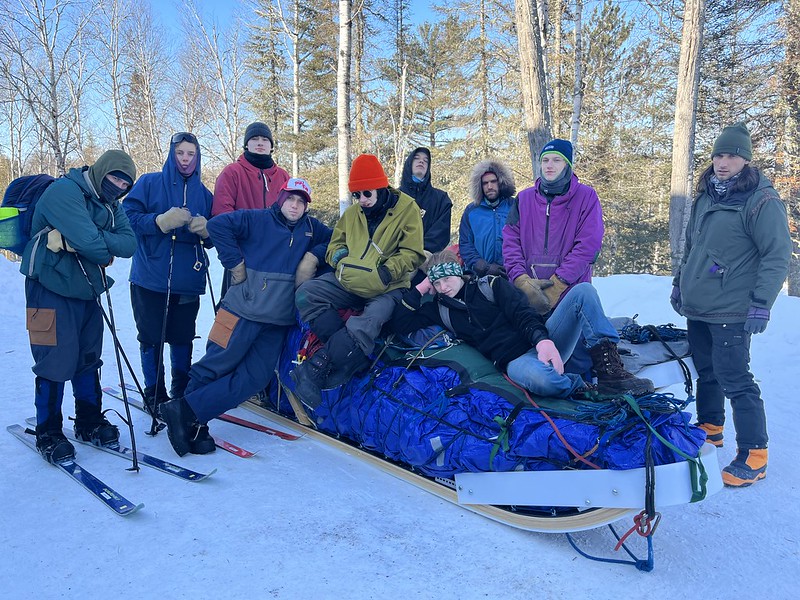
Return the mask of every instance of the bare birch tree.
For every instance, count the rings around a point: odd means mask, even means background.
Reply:
[[[575,0],[574,31],[574,71],[573,106],[570,131],[570,140],[573,146],[577,148],[582,109],[583,95],[583,47],[582,24],[583,0]]]
[[[546,88],[542,55],[539,20],[534,0],[516,0],[515,5],[516,20],[524,123],[528,142],[531,165],[534,178],[538,176],[539,167],[538,152],[551,137],[551,127],[549,105]]]
[[[790,230],[793,241],[793,250],[788,279],[788,293],[792,296],[800,296],[800,0],[786,0],[785,5],[784,23],[786,23],[785,40],[785,52],[782,81],[787,111],[784,139],[785,159],[785,172],[784,176],[786,193],[785,199],[790,222]]]
[[[700,72],[700,57],[703,41],[703,28],[705,9],[705,0],[686,0],[684,9],[675,111],[672,151],[672,170],[670,186],[670,205],[669,232],[672,272],[676,271],[682,257],[686,227],[691,209],[696,113]]]
[[[78,52],[76,47],[94,9],[90,3],[64,1],[54,4],[41,0],[13,1],[0,2],[0,49],[7,58],[0,66],[2,76],[20,100],[27,106],[39,132],[43,147],[51,153],[54,164],[48,169],[62,174],[66,170],[67,158],[77,145],[75,118],[84,84],[83,74],[76,68]]]
[[[337,70],[337,158],[338,180],[339,210],[341,215],[350,203],[348,183],[350,166],[351,140],[350,109],[350,74],[352,49],[351,34],[352,25],[351,14],[351,0],[339,0],[339,36]]]

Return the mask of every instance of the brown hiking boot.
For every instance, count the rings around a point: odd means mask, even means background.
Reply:
[[[768,449],[755,449],[743,450],[739,449],[735,459],[726,467],[722,471],[722,479],[725,486],[732,487],[746,487],[751,485],[757,481],[765,478],[768,458]]]
[[[602,395],[613,395],[630,394],[636,397],[654,393],[654,386],[651,380],[637,377],[626,370],[619,355],[616,344],[605,338],[601,342],[589,349],[593,368],[597,376],[598,393]]]
[[[706,441],[718,448],[723,447],[723,425],[715,425],[708,423],[697,423],[696,426],[702,429],[706,432]]]

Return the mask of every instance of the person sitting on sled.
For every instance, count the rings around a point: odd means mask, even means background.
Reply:
[[[391,317],[395,305],[409,285],[411,274],[424,262],[423,243],[423,228],[419,208],[411,197],[389,186],[388,179],[378,157],[363,153],[353,161],[349,177],[349,188],[356,202],[347,208],[335,227],[326,257],[336,273],[327,273],[304,284],[297,290],[296,301],[301,318],[309,323],[311,331],[324,343],[323,347],[292,371],[291,376],[295,384],[295,392],[301,402],[314,409],[322,402],[321,390],[338,386],[345,382],[356,372],[365,368],[383,324]],[[343,322],[338,310],[347,308],[364,312]]]
[[[161,405],[161,416],[167,425],[169,440],[180,457],[188,452],[203,454],[214,451],[214,442],[208,431],[207,422],[234,407],[268,385],[281,352],[287,332],[296,322],[294,296],[296,286],[313,276],[324,254],[331,236],[331,229],[307,214],[311,198],[311,188],[304,179],[294,178],[285,183],[272,208],[229,212],[213,217],[206,225],[222,263],[232,274],[231,286],[225,294],[209,335],[205,356],[191,367],[185,395]]]
[[[456,255],[448,250],[433,255],[427,266],[427,278],[404,294],[402,301],[395,308],[390,327],[397,333],[406,334],[431,325],[441,325],[478,350],[516,383],[538,396],[564,398],[589,388],[580,375],[564,372],[564,364],[573,351],[582,334],[586,342],[598,380],[598,393],[645,395],[654,391],[651,381],[635,377],[625,369],[617,351],[618,334],[605,315],[598,295],[594,287],[587,283],[578,284],[571,289],[546,321],[528,303],[523,293],[503,277],[489,276],[478,279],[465,275]],[[433,302],[422,302],[425,294],[434,294]]]

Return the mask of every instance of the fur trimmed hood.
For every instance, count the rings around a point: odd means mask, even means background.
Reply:
[[[484,174],[488,172],[494,172],[499,180],[500,198],[510,198],[514,196],[516,192],[514,177],[512,172],[506,164],[497,160],[490,159],[481,161],[474,167],[470,176],[468,189],[470,198],[475,205],[480,205],[483,199],[483,195],[481,183],[481,179]]]

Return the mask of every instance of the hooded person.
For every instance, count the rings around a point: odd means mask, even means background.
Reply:
[[[675,310],[686,317],[688,338],[698,376],[696,400],[697,424],[707,432],[707,441],[722,447],[725,418],[725,396],[730,399],[736,438],[737,453],[734,459],[722,472],[723,484],[732,487],[746,487],[766,477],[768,437],[765,408],[760,389],[750,369],[750,343],[752,335],[762,333],[770,320],[770,311],[787,277],[792,250],[786,207],[767,177],[751,164],[752,152],[750,133],[743,122],[724,128],[713,145],[711,163],[700,176],[686,231],[684,252],[674,279],[670,301]]]
[[[418,147],[409,154],[404,163],[401,179],[400,190],[415,200],[420,209],[424,234],[424,250],[428,253],[439,252],[449,245],[451,233],[451,222],[452,202],[446,191],[433,187],[431,180],[431,151],[425,147]]]
[[[74,434],[81,440],[100,445],[112,444],[118,440],[119,430],[103,416],[99,371],[102,364],[103,320],[97,298],[115,283],[104,273],[115,257],[131,257],[135,251],[136,239],[119,200],[136,180],[136,168],[131,158],[121,150],[110,150],[103,153],[93,165],[70,169],[66,175],[53,182],[42,194],[35,206],[31,226],[32,231],[50,230],[47,234],[36,235],[26,244],[20,270],[26,276],[25,289],[28,329],[35,373],[36,446],[45,459],[55,463],[74,457],[74,448],[62,432],[63,419],[62,405],[65,382],[70,380],[75,402]]]
[[[284,183],[273,205],[266,209],[233,211],[213,217],[208,223],[207,228],[223,266],[233,273],[232,284],[225,294],[209,335],[205,356],[191,367],[185,394],[164,404],[161,411],[173,449],[181,456],[187,453],[203,454],[214,450],[214,442],[208,431],[208,421],[237,406],[266,387],[272,377],[289,330],[296,323],[295,284],[299,266],[311,254],[322,261],[331,235],[331,229],[307,213],[313,195],[309,183],[303,178],[293,178]]]
[[[208,263],[205,248],[211,246],[206,225],[211,216],[212,194],[201,181],[201,152],[197,138],[189,132],[178,132],[171,137],[169,151],[161,171],[142,175],[122,203],[137,239],[137,247],[132,260],[129,278],[132,309],[136,325],[144,383],[144,400],[151,413],[157,416],[159,405],[172,397],[182,396],[187,385],[201,295],[205,294]],[[171,384],[168,396],[165,381],[163,351],[165,343],[169,345],[171,372]]]
[[[545,144],[540,154],[541,175],[532,186],[521,191],[509,214],[507,223],[503,230],[503,251],[504,263],[510,280],[525,293],[532,305],[544,315],[555,307],[570,287],[582,282],[591,282],[592,267],[601,249],[604,232],[602,208],[595,189],[579,182],[572,168],[573,151],[571,143],[565,140],[555,139]]]
[[[513,173],[507,165],[497,160],[490,159],[479,162],[473,169],[469,181],[469,194],[472,202],[465,210],[462,216],[459,229],[459,253],[467,270],[471,271],[480,277],[486,275],[507,276],[503,263],[502,234],[509,213],[514,203],[514,195],[516,191]]]
[[[295,296],[301,319],[309,323],[310,330],[324,343],[323,347],[293,370],[291,376],[295,384],[295,393],[303,403],[313,409],[322,402],[321,390],[338,386],[345,382],[356,372],[366,367],[383,324],[390,318],[395,304],[409,286],[411,275],[424,261],[422,222],[417,204],[406,194],[389,186],[388,179],[378,157],[364,153],[353,160],[349,177],[349,186],[354,202],[343,214],[335,226],[326,255],[327,262],[335,270],[300,285]],[[343,321],[338,312],[344,308],[362,312]]]

